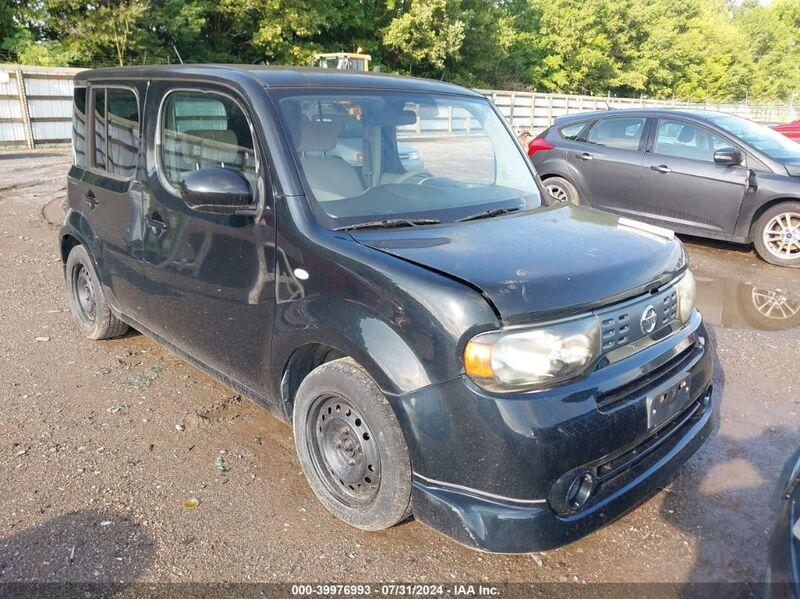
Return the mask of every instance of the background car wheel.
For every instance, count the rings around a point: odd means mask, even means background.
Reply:
[[[390,527],[408,517],[411,511],[411,471],[409,455],[399,424],[386,398],[368,374],[352,358],[342,358],[323,364],[311,372],[302,382],[296,395],[293,417],[295,443],[302,468],[312,489],[325,507],[337,517],[355,527],[366,530],[379,530]]]
[[[753,234],[755,247],[761,258],[772,264],[793,267],[800,267],[800,202],[785,202],[772,207],[759,217],[754,227]]]
[[[567,202],[576,205],[581,204],[580,195],[576,187],[569,181],[561,177],[549,177],[544,182],[545,189],[550,196],[558,202]]]
[[[91,261],[83,246],[77,244],[68,255],[66,266],[66,284],[69,306],[77,325],[88,338],[96,340],[107,339],[117,337],[127,332],[129,327],[115,316],[108,305]]]

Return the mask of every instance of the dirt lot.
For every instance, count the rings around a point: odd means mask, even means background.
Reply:
[[[757,581],[763,579],[766,540],[773,516],[768,504],[781,468],[799,444],[800,381],[800,272],[770,267],[745,248],[685,239],[699,282],[699,303],[718,345],[717,400],[722,400],[720,429],[668,487],[627,517],[568,547],[540,554],[515,556],[482,554],[462,547],[413,520],[381,533],[363,533],[338,522],[320,506],[300,473],[290,429],[137,333],[109,342],[91,342],[80,335],[68,314],[56,244],[68,155],[59,150],[0,156],[0,392],[0,580],[139,581],[441,581]],[[200,500],[196,508],[183,507],[189,498]],[[225,471],[214,466],[218,456],[224,459]]]

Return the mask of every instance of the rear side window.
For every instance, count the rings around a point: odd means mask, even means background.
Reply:
[[[84,87],[75,87],[73,94],[73,110],[72,139],[74,164],[79,167],[86,168],[87,164],[86,147],[86,115],[87,89]]]
[[[188,172],[211,166],[219,166],[241,171],[248,180],[255,193],[256,187],[256,164],[254,144],[248,119],[239,104],[229,97],[212,93],[188,92],[172,92],[162,105],[159,160],[163,175],[172,187],[177,189]]]
[[[703,128],[690,123],[666,119],[659,120],[653,152],[658,154],[710,162],[714,160],[714,152],[719,149],[731,146],[730,142],[719,136],[715,135]]]
[[[93,139],[94,151],[93,166],[104,171],[106,168],[106,159],[107,151],[106,142],[107,138],[106,125],[106,114],[105,89],[101,88],[93,90],[93,105],[94,141]]]
[[[620,149],[637,150],[640,142],[646,120],[645,118],[610,118],[599,120],[589,133],[587,141],[594,144]]]
[[[559,129],[559,132],[562,137],[566,139],[575,140],[579,135],[586,125],[587,124],[585,121],[583,122],[567,125]]]
[[[138,159],[140,140],[139,114],[137,97],[131,90],[112,88],[94,88],[93,93],[94,133],[94,152],[93,167],[121,177],[131,178],[135,175]]]

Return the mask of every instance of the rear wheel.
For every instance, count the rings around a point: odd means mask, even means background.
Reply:
[[[368,374],[352,358],[342,358],[320,365],[304,379],[297,392],[293,416],[295,441],[302,468],[314,492],[325,507],[336,516],[351,525],[364,530],[378,530],[390,527],[409,516],[411,504],[411,472],[409,455],[399,424],[386,398]]]
[[[762,259],[772,264],[793,267],[800,267],[800,202],[785,202],[772,207],[759,217],[755,224],[753,232],[755,248]]]
[[[577,205],[581,203],[580,199],[580,195],[576,187],[569,181],[564,178],[555,176],[546,179],[544,182],[545,189],[550,196],[557,202],[565,202]]]
[[[76,323],[86,337],[96,340],[107,339],[117,337],[127,332],[129,327],[115,316],[107,302],[92,263],[84,247],[78,244],[69,254],[66,265],[66,283],[69,306]]]

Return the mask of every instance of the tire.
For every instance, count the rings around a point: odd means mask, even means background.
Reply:
[[[312,371],[302,382],[296,395],[293,416],[295,444],[303,471],[312,489],[324,506],[335,516],[356,528],[373,531],[389,528],[407,518],[411,512],[411,469],[408,451],[398,422],[386,398],[368,374],[352,358],[341,358],[321,365]]]
[[[582,203],[578,190],[571,182],[564,178],[555,176],[544,179],[544,186],[546,191],[551,198],[557,202],[567,202],[577,206]]]
[[[92,263],[83,245],[76,245],[68,255],[65,271],[66,285],[69,306],[76,324],[86,337],[96,340],[108,339],[121,336],[128,331],[128,325],[117,318],[109,306]]]
[[[767,262],[776,265],[796,268],[800,266],[800,202],[783,202],[768,209],[759,217],[753,227],[753,235],[755,248],[760,257]]]

